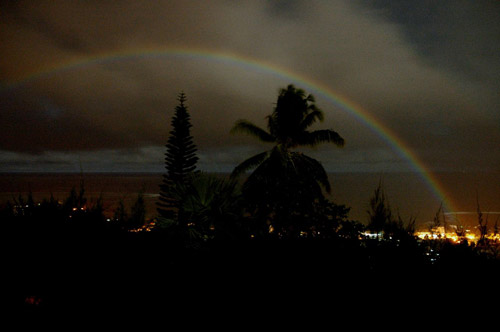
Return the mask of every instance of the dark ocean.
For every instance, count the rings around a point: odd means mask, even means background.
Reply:
[[[162,174],[158,173],[141,174],[137,173],[97,173],[83,174],[71,173],[67,174],[47,173],[38,174],[32,173],[13,173],[9,174],[0,174],[0,203],[11,202],[19,196],[32,192],[36,201],[51,196],[63,201],[73,187],[78,189],[83,178],[86,196],[89,201],[94,201],[102,194],[106,215],[111,216],[119,200],[123,199],[127,206],[131,206],[139,193],[143,189],[148,217],[154,217],[156,213],[155,205],[158,195]],[[415,217],[418,225],[432,220],[441,203],[441,199],[436,195],[418,173],[388,173],[383,175],[375,173],[333,173],[329,175],[332,186],[331,200],[339,204],[344,204],[351,208],[349,219],[367,223],[369,200],[381,180],[386,196],[394,212],[399,213],[405,222],[411,217]],[[492,226],[499,217],[500,205],[500,173],[442,173],[436,175],[448,195],[452,199],[454,207],[459,213],[457,217],[459,222],[467,225],[474,224],[477,219],[476,193],[483,212],[493,212],[486,216]]]

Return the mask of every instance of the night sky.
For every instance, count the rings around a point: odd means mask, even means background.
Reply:
[[[163,154],[178,93],[185,91],[193,126],[192,131],[200,159],[199,168],[209,171],[231,171],[238,163],[266,147],[245,136],[236,136],[228,133],[236,120],[244,118],[265,127],[265,118],[273,109],[279,89],[291,82],[316,96],[314,91],[282,73],[287,72],[316,83],[354,103],[390,130],[431,171],[483,172],[500,170],[500,2],[496,0],[393,1],[387,0],[276,1],[49,1],[1,1],[0,9],[0,171],[162,171]],[[329,144],[307,152],[321,161],[329,172],[359,171],[370,172],[409,171],[412,166],[371,128],[324,97],[317,96],[317,105],[325,112],[325,120],[311,129],[330,128],[340,133],[347,141],[343,150]],[[224,54],[241,61],[229,61],[199,54]],[[182,54],[167,53],[172,49],[185,50]],[[259,67],[256,63],[264,63],[269,67]],[[79,65],[63,67],[71,62]],[[280,68],[280,73],[269,68]]]

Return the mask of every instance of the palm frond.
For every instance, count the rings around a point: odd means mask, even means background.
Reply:
[[[270,153],[271,152],[267,151],[262,153],[261,153],[254,156],[244,161],[237,166],[233,171],[230,178],[234,178],[251,169],[259,165],[263,162],[269,157]]]
[[[314,110],[305,116],[301,123],[300,128],[301,126],[301,130],[305,130],[315,122],[318,120],[322,122],[324,118],[323,113],[322,111],[316,108],[314,108]]]
[[[301,135],[299,143],[303,145],[315,146],[321,143],[333,143],[339,147],[343,147],[345,143],[344,139],[335,131],[326,129],[327,130],[318,130],[311,132],[306,132],[302,135]]]
[[[321,111],[314,103],[312,103],[308,105],[307,108],[309,112],[316,111],[318,110]]]
[[[278,124],[276,118],[276,114],[274,113],[266,117],[267,121],[268,119],[268,125],[267,125],[270,135],[273,136],[273,137],[275,140],[279,132],[279,129]]]
[[[264,142],[273,142],[275,141],[274,137],[263,129],[250,122],[246,120],[239,120],[239,122],[238,120],[232,129],[231,128],[231,133],[235,133],[239,132],[251,135],[258,138],[259,139]]]
[[[331,190],[329,179],[328,181],[328,176],[324,168],[321,163],[314,159],[308,156],[301,153],[294,152],[293,159],[295,160],[295,164],[299,164],[302,169],[300,171],[307,174],[322,185],[329,194]]]

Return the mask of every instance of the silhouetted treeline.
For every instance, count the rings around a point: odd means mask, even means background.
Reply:
[[[24,308],[67,308],[68,302],[77,308],[84,305],[107,306],[135,305],[140,301],[145,301],[146,305],[175,305],[169,301],[163,302],[158,299],[165,296],[181,301],[187,301],[183,296],[197,297],[201,294],[216,296],[230,291],[243,296],[256,287],[259,291],[283,291],[283,287],[296,291],[310,287],[330,288],[342,284],[361,288],[383,285],[407,284],[410,288],[443,277],[462,278],[500,273],[498,257],[494,251],[465,242],[458,244],[445,240],[420,240],[408,233],[406,228],[392,232],[390,237],[368,238],[362,234],[368,229],[361,223],[348,219],[348,208],[330,203],[324,207],[322,218],[307,220],[307,225],[313,225],[316,233],[300,234],[280,238],[267,229],[267,236],[255,236],[257,230],[252,216],[241,214],[241,206],[228,206],[226,211],[214,208],[225,204],[220,197],[200,197],[188,204],[190,216],[200,222],[188,229],[189,237],[179,237],[178,229],[171,229],[166,225],[146,231],[129,227],[131,223],[103,217],[102,200],[87,200],[83,190],[73,190],[62,203],[51,197],[35,203],[31,195],[3,205],[1,212],[3,265],[7,276],[2,282],[14,295],[3,299]],[[201,187],[211,183],[205,179]]]
[[[251,134],[266,143],[273,144],[272,148],[242,162],[228,178],[196,171],[196,147],[190,134],[190,124],[185,95],[181,93],[173,120],[165,161],[166,173],[160,189],[160,201],[157,218],[147,221],[143,193],[139,191],[136,202],[129,208],[121,200],[110,218],[104,215],[102,198],[87,200],[83,181],[61,202],[52,197],[35,202],[32,195],[21,196],[3,206],[0,213],[2,253],[6,277],[2,283],[15,295],[4,298],[7,304],[27,308],[103,308],[166,307],[170,310],[190,311],[195,307],[212,308],[214,299],[226,299],[228,304],[273,297],[281,300],[301,298],[303,294],[353,294],[356,290],[385,293],[392,288],[407,294],[422,284],[431,286],[452,280],[482,277],[500,272],[499,245],[483,236],[478,246],[463,239],[458,245],[448,239],[422,240],[415,237],[415,219],[405,220],[393,213],[380,184],[370,199],[367,224],[349,219],[349,206],[331,201],[328,176],[320,162],[297,151],[297,147],[331,143],[341,148],[346,142],[338,133],[330,129],[309,131],[310,125],[323,120],[323,113],[315,104],[314,97],[290,85],[279,91],[278,100],[268,119],[267,131],[243,119],[237,122],[233,130]],[[250,168],[255,170],[244,178],[237,178]],[[480,226],[486,226],[480,215]]]

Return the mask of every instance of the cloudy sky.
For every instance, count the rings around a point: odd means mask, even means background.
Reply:
[[[163,155],[178,92],[185,91],[192,119],[194,139],[199,151],[201,169],[215,171],[229,171],[245,158],[266,148],[248,137],[231,135],[229,131],[236,120],[245,118],[265,127],[264,117],[272,111],[279,88],[292,83],[315,95],[319,85],[355,104],[389,130],[431,171],[500,171],[500,1],[490,0],[393,1],[389,0],[269,1],[238,1],[222,0],[200,1],[51,1],[1,1],[0,9],[0,171],[152,171],[162,171]],[[410,163],[374,129],[324,96],[317,95],[317,105],[325,112],[325,121],[314,128],[332,128],[344,137],[347,144],[343,149],[326,146],[307,152],[320,160],[329,171],[411,171]]]

